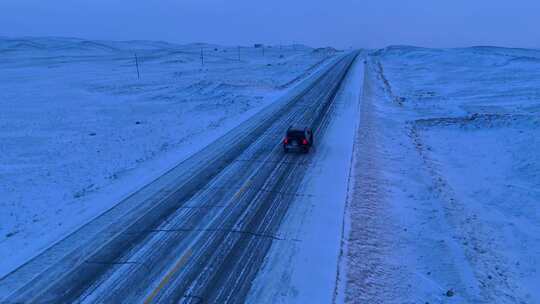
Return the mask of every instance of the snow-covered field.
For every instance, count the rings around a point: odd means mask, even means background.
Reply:
[[[41,250],[109,207],[273,101],[335,54],[333,50],[309,48],[301,45],[259,48],[249,47],[227,47],[204,44],[176,45],[163,42],[132,41],[128,42],[89,41],[67,38],[39,38],[17,39],[0,38],[0,198],[0,277]],[[137,75],[134,53],[138,59],[140,80]]]
[[[338,96],[337,118],[329,127],[326,141],[316,148],[313,167],[309,168],[300,195],[279,232],[287,240],[275,244],[250,295],[251,302],[444,303],[540,303],[540,212],[540,50],[483,47],[437,50],[402,46],[372,52],[362,69],[360,60]],[[334,55],[331,50],[316,50],[302,46],[262,48],[217,46],[204,44],[177,45],[161,42],[104,42],[62,38],[2,39],[0,46],[0,277],[109,207],[272,102]],[[341,272],[336,275],[343,209],[347,204]],[[342,138],[351,138],[358,123],[351,179],[346,185],[352,143]],[[135,65],[134,53],[138,57],[140,80]],[[360,108],[356,110],[357,95],[362,94]],[[345,202],[348,185],[350,199]]]
[[[540,212],[540,60],[540,51],[489,47],[438,50],[409,47],[390,47],[373,53],[367,63],[364,92],[357,145],[350,218],[351,230],[348,240],[348,266],[347,303],[540,303]]]

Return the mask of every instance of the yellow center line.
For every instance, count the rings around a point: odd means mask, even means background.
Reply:
[[[164,287],[168,284],[172,277],[187,261],[191,257],[192,253],[191,247],[186,252],[186,253],[182,255],[171,270],[169,270],[157,286],[148,297],[146,297],[143,303],[148,304],[152,303],[155,298]],[[237,200],[245,191],[248,187],[253,181],[253,178],[248,178],[242,185],[238,191],[234,195],[231,201]]]
[[[168,284],[172,277],[187,261],[192,254],[192,250],[188,249],[185,254],[181,256],[181,257],[176,263],[172,269],[163,277],[159,284],[145,300],[143,303],[146,304],[150,304],[164,287]],[[236,193],[233,197],[232,201],[236,200],[246,189],[252,183],[253,179],[247,179],[244,183]]]
[[[181,256],[181,257],[176,263],[173,268],[169,271],[161,281],[158,286],[154,289],[150,295],[145,299],[144,304],[148,304],[152,302],[157,295],[165,286],[170,280],[173,275],[180,269],[180,267],[184,265],[192,254],[192,250],[188,249],[185,254]]]
[[[236,200],[247,188],[249,184],[250,185],[252,181],[252,179],[248,179],[240,188],[235,194],[232,199],[232,201]]]

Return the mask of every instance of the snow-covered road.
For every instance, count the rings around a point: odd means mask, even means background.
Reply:
[[[30,302],[38,301],[70,302],[79,300],[88,302],[179,301],[195,303],[201,299],[211,302],[240,301],[245,297],[271,243],[284,240],[276,231],[293,200],[311,159],[301,155],[283,154],[280,145],[284,130],[293,122],[300,122],[312,126],[321,137],[321,143],[332,113],[334,97],[356,54],[351,54],[335,60],[301,84],[295,87],[289,96],[285,96],[168,172],[70,235],[0,281],[0,295],[8,300]]]

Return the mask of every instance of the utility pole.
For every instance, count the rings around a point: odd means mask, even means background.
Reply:
[[[201,46],[201,51],[200,55],[201,61],[201,65],[204,66],[204,56],[203,49]]]
[[[138,62],[138,58],[136,53],[134,54],[135,58],[136,66],[138,79],[140,79],[139,67]]]

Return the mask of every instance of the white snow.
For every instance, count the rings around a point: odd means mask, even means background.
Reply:
[[[346,303],[540,303],[539,281],[540,249],[540,215],[537,210],[540,199],[540,118],[540,51],[489,47],[438,50],[408,47],[390,47],[373,53],[368,63],[355,156],[354,198],[351,203],[351,230],[348,239],[348,279]]]
[[[1,38],[0,43],[0,196],[0,277],[150,181],[273,101],[315,70],[335,53],[328,50],[315,50],[304,46],[266,47],[263,57],[262,49],[250,47],[227,47],[204,44],[176,45],[163,42],[132,41],[128,42],[87,41],[69,38]],[[138,57],[140,76],[138,80],[134,56]],[[204,65],[201,64],[201,48],[204,56]]]
[[[341,252],[341,243],[349,174],[355,126],[357,121],[358,107],[361,90],[363,71],[362,58],[358,57],[335,98],[336,105],[329,125],[322,139],[316,140],[315,148],[306,170],[306,175],[298,191],[299,196],[294,200],[278,233],[285,240],[274,242],[261,271],[255,281],[247,301],[249,303],[332,303],[335,296],[338,265]]]
[[[429,49],[399,46],[373,52],[365,65],[359,59],[338,96],[337,110],[323,141],[318,143],[299,194],[278,233],[284,241],[275,241],[249,296],[251,303],[540,303],[540,216],[538,209],[540,198],[540,50],[481,47],[458,49]],[[14,268],[215,139],[283,94],[332,55],[332,50],[314,50],[303,46],[266,48],[264,58],[261,49],[195,44],[179,46],[163,42],[107,42],[60,38],[4,39],[0,39],[0,248],[0,277]],[[141,77],[138,81],[133,53],[138,54]],[[201,66],[201,47],[205,56]]]

